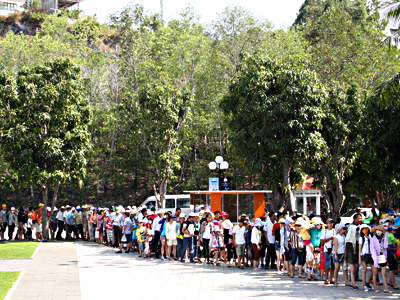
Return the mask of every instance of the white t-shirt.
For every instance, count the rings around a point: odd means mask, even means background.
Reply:
[[[29,218],[28,217],[27,228],[32,228],[32,220],[33,219]]]
[[[233,232],[235,235],[235,240],[236,244],[241,245],[241,244],[245,244],[245,240],[244,235],[246,230],[245,226],[241,227],[238,225],[236,225],[233,230]]]
[[[211,223],[207,224],[206,223],[205,228],[203,234],[203,239],[211,239]]]
[[[368,234],[368,237],[364,237],[364,243],[361,250],[361,255],[370,254],[369,243],[370,237]],[[362,245],[363,239],[361,236],[359,239],[359,245]]]
[[[274,244],[275,242],[275,236],[273,235],[272,234],[273,223],[268,219],[265,224],[264,226],[264,230],[267,234],[268,241],[270,244]]]
[[[335,237],[338,241],[338,247],[337,254],[344,254],[345,252],[345,236],[343,235],[339,235],[338,233]]]
[[[327,229],[322,232],[321,237],[320,239],[323,240],[328,239],[334,236],[334,231],[336,230],[332,229],[332,230]],[[333,246],[332,240],[329,240],[331,241],[325,243],[324,246],[324,252],[328,252],[328,249],[331,249]]]

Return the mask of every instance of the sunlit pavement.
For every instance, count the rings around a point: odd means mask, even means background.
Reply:
[[[354,291],[348,287],[341,281],[338,288],[331,285],[326,285],[321,281],[309,281],[297,278],[290,279],[287,275],[281,276],[277,275],[275,270],[263,270],[255,272],[248,268],[241,270],[235,267],[220,266],[220,267],[203,264],[194,264],[139,258],[137,253],[129,253],[115,254],[116,249],[106,247],[92,243],[80,242],[48,242],[41,245],[33,259],[21,261],[17,260],[0,260],[0,271],[15,270],[25,271],[12,295],[11,299],[55,299],[59,300],[68,299],[116,299],[127,298],[146,300],[153,299],[208,299],[223,300],[264,298],[277,299],[359,299],[363,298],[378,299],[399,299],[400,293],[388,294],[383,293],[383,286],[378,287],[382,291],[378,294],[371,291],[367,293],[362,290],[362,284],[358,281],[359,291]],[[396,280],[400,285],[400,277],[396,276]]]

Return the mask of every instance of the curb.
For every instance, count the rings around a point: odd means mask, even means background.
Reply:
[[[17,287],[22,278],[25,273],[25,271],[21,271],[21,272],[17,279],[12,286],[8,292],[3,300],[7,300],[11,299],[13,293]]]

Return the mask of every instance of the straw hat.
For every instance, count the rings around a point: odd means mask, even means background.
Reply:
[[[371,233],[373,234],[377,231],[375,230],[380,230],[384,233],[385,231],[383,227],[384,226],[378,225],[376,226],[371,229]]]
[[[311,221],[312,224],[315,225],[324,225],[324,223],[323,223],[321,218],[319,217],[314,217]]]
[[[222,224],[223,228],[226,229],[230,230],[234,227],[233,226],[232,222],[228,219],[222,222]]]
[[[286,222],[284,218],[279,219],[279,222],[277,223],[282,224],[286,224]]]
[[[297,226],[295,225],[299,226],[303,226],[305,222],[303,218],[299,217],[299,219],[298,217],[294,225]]]
[[[390,222],[394,222],[394,216],[387,214],[386,213],[382,219],[382,223],[390,221]]]

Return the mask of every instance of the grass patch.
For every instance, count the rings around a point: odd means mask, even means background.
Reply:
[[[38,247],[39,243],[33,242],[16,242],[14,243],[8,243],[0,244],[0,259],[13,259],[30,258],[33,254],[37,247]]]
[[[9,290],[17,279],[20,273],[20,271],[15,271],[13,272],[0,272],[0,283],[1,281],[0,288],[0,299],[4,299]]]

